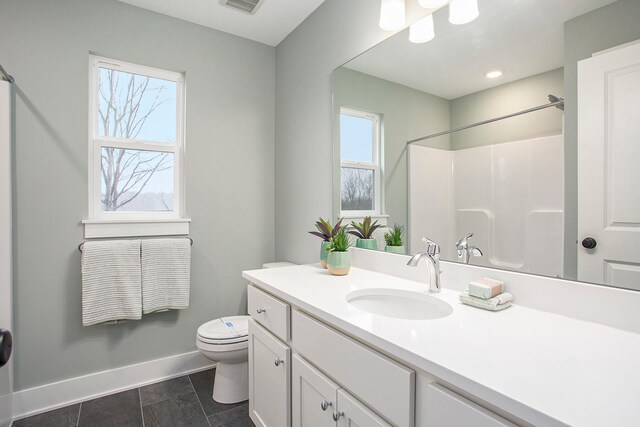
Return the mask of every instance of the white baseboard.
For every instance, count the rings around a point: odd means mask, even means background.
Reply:
[[[86,375],[15,392],[13,396],[13,408],[14,420],[20,419],[73,404],[161,381],[212,368],[216,365],[201,355],[199,351],[194,351],[173,356]]]

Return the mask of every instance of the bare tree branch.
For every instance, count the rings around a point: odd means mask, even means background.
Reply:
[[[372,210],[374,207],[374,177],[371,169],[348,168],[342,168],[341,199],[341,208],[344,210]]]
[[[134,139],[139,135],[148,119],[158,107],[168,101],[161,98],[166,87],[150,88],[150,78],[131,74],[124,87],[120,87],[120,72],[112,70],[104,70],[105,74],[101,75],[99,90],[99,111],[98,118],[105,136],[128,139]],[[114,211],[130,203],[143,192],[154,175],[173,168],[173,164],[170,160],[169,153],[128,150],[105,146],[101,154],[102,168],[103,194],[101,200],[105,210]],[[162,206],[167,210],[171,209],[164,196],[160,196]]]

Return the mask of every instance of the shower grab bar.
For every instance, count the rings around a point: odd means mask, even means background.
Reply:
[[[12,83],[15,81],[13,77],[7,73],[5,69],[3,68],[1,64],[0,65],[0,74],[3,76],[4,80],[9,81],[7,82]]]
[[[83,244],[86,242],[82,242],[82,243],[78,245],[78,251],[82,253],[83,252],[82,250]],[[194,241],[192,237],[187,236],[187,237],[190,241],[190,246],[193,246]]]
[[[564,103],[565,101],[563,97],[559,98],[553,95],[549,95],[548,98],[550,102],[546,104],[541,105],[517,112],[494,118],[482,121],[468,125],[436,133],[430,135],[407,141],[406,145],[441,136],[487,124],[521,115],[540,110],[552,107],[556,107],[564,111]]]

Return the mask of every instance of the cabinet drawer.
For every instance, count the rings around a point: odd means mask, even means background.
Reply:
[[[290,306],[274,297],[262,291],[251,285],[248,285],[248,313],[254,319],[283,341],[287,342],[290,338]]]
[[[427,397],[427,427],[465,427],[469,426],[480,427],[516,427],[515,425],[499,416],[455,393],[435,383],[428,386]]]
[[[415,372],[328,327],[304,314],[294,310],[292,314],[293,346],[295,350],[367,405],[375,410],[394,425],[404,427],[410,427],[414,425]]]

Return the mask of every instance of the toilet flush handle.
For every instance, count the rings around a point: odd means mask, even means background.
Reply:
[[[259,314],[266,312],[266,309],[260,308],[261,309],[257,309],[256,312]]]
[[[276,358],[274,362],[274,365],[277,367],[281,365],[282,364],[284,364],[284,360],[282,360],[278,358]]]

